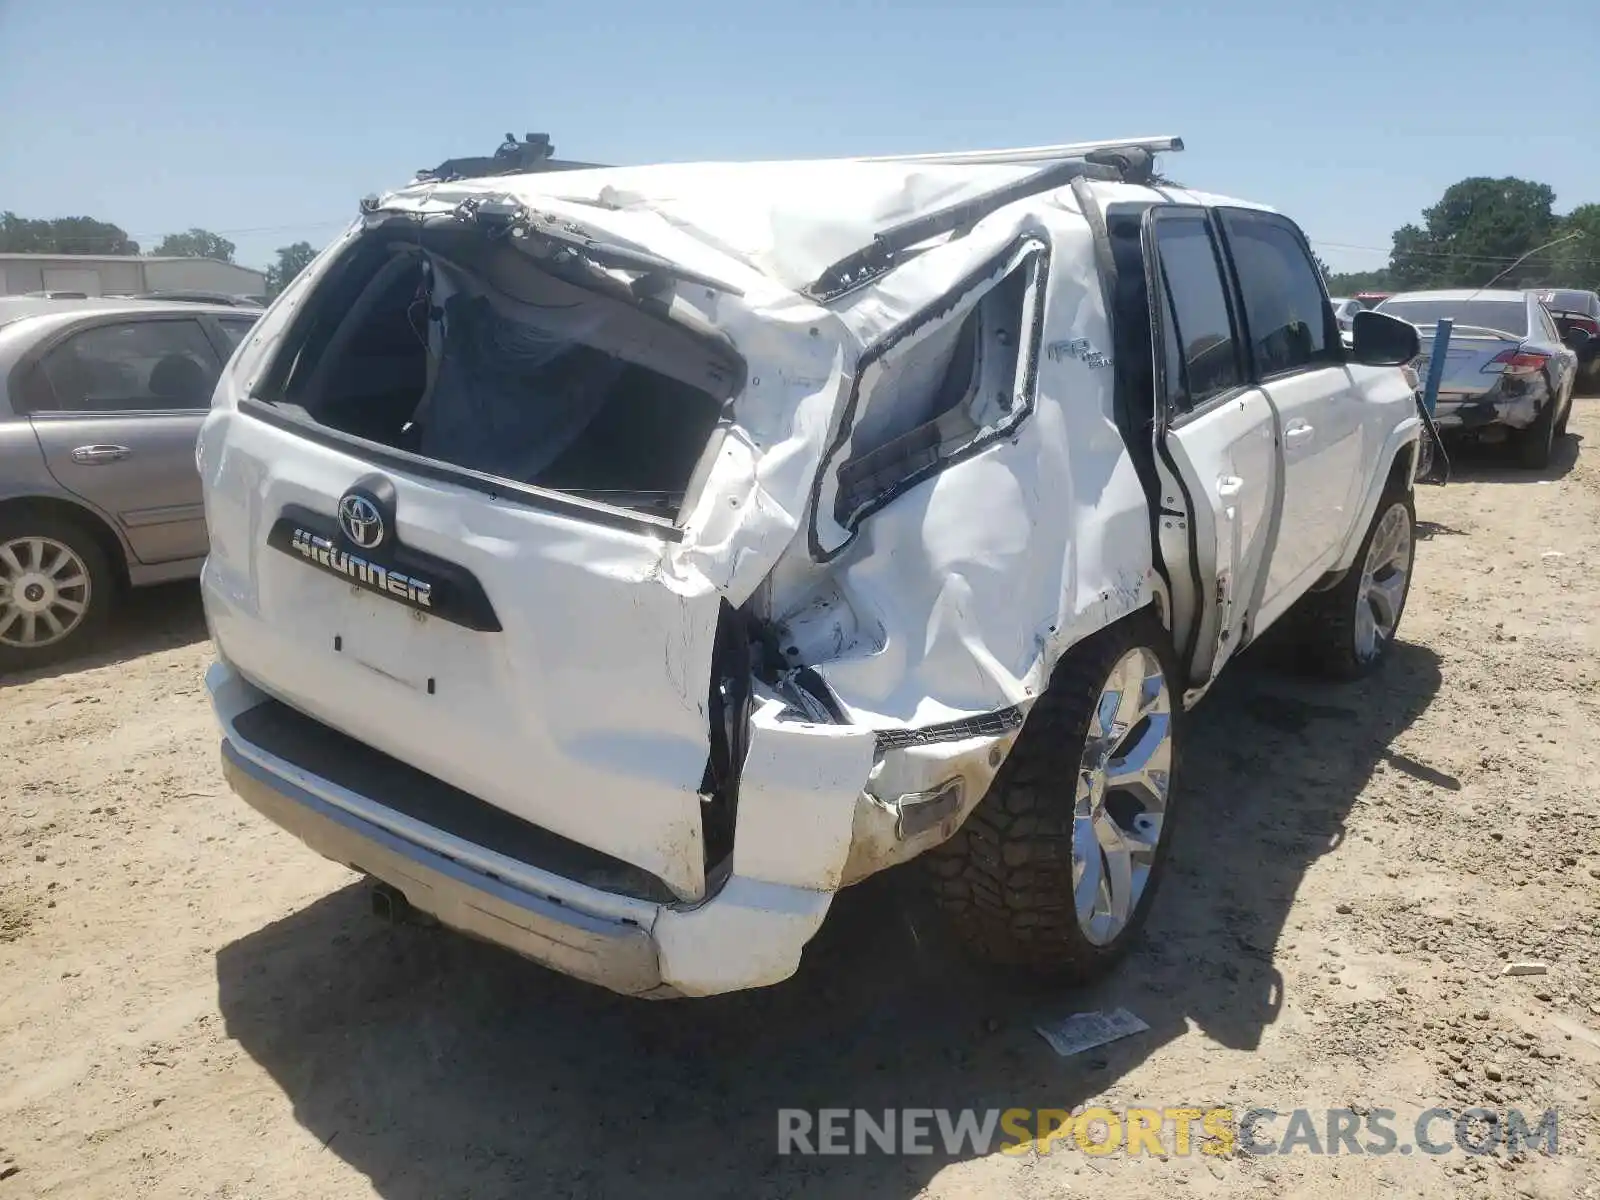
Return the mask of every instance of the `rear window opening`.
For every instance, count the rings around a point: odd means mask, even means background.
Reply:
[[[625,284],[593,271],[587,287],[545,269],[508,239],[494,239],[471,227],[419,230],[414,222],[393,235],[381,227],[365,234],[312,289],[303,311],[290,328],[256,396],[318,426],[493,477],[676,520],[688,486],[729,400],[742,381],[742,365],[730,349],[708,334],[673,319],[663,301],[636,299]]]

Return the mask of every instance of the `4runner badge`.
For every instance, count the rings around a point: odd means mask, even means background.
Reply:
[[[473,631],[496,632],[502,629],[493,606],[477,578],[465,567],[405,545],[395,519],[394,484],[375,473],[355,482],[333,506],[333,513],[319,512],[292,503],[284,506],[268,533],[267,545],[367,592],[383,595],[412,609]]]
[[[1052,342],[1046,348],[1047,357],[1053,362],[1059,362],[1067,358],[1080,360],[1093,369],[1103,368],[1111,365],[1111,359],[1093,346],[1087,339],[1076,338]]]
[[[344,495],[339,502],[337,511],[340,529],[353,545],[364,550],[376,549],[383,542],[386,532],[382,516],[376,504],[365,495],[352,492]]]

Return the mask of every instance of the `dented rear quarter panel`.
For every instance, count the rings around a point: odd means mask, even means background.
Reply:
[[[856,721],[876,727],[928,724],[1026,702],[1044,687],[1055,660],[1072,643],[1152,601],[1154,590],[1147,501],[1115,420],[1109,330],[1087,225],[1076,212],[1043,199],[943,258],[935,249],[895,274],[893,294],[886,283],[843,315],[868,344],[989,255],[1022,236],[1040,237],[1051,247],[1042,326],[1032,351],[1038,359],[1033,412],[1006,437],[904,492],[863,521],[847,549],[825,569],[808,562],[781,564],[771,603],[798,661],[817,667]]]

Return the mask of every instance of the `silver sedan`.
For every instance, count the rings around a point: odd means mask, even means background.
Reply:
[[[1539,469],[1549,464],[1555,440],[1564,437],[1580,360],[1589,361],[1598,347],[1585,336],[1569,334],[1566,343],[1535,291],[1463,289],[1399,293],[1381,302],[1376,309],[1414,323],[1422,335],[1423,356],[1416,370],[1425,379],[1439,321],[1448,318],[1453,322],[1435,413],[1441,431],[1472,432],[1485,440],[1509,439],[1522,465]]]
[[[189,303],[102,299],[68,300],[0,297],[0,670],[27,668],[76,651],[92,640],[122,589],[195,576],[208,549],[195,454],[196,439],[221,368],[260,313],[256,310]]]

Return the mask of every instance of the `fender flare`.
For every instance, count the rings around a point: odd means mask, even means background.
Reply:
[[[1346,533],[1344,542],[1331,573],[1342,575],[1352,566],[1365,534],[1375,515],[1380,501],[1387,488],[1395,463],[1402,454],[1409,455],[1409,465],[1404,476],[1406,490],[1414,490],[1416,465],[1422,430],[1422,418],[1412,415],[1397,425],[1389,434],[1379,459],[1382,468],[1375,472],[1369,482],[1357,519]]]

